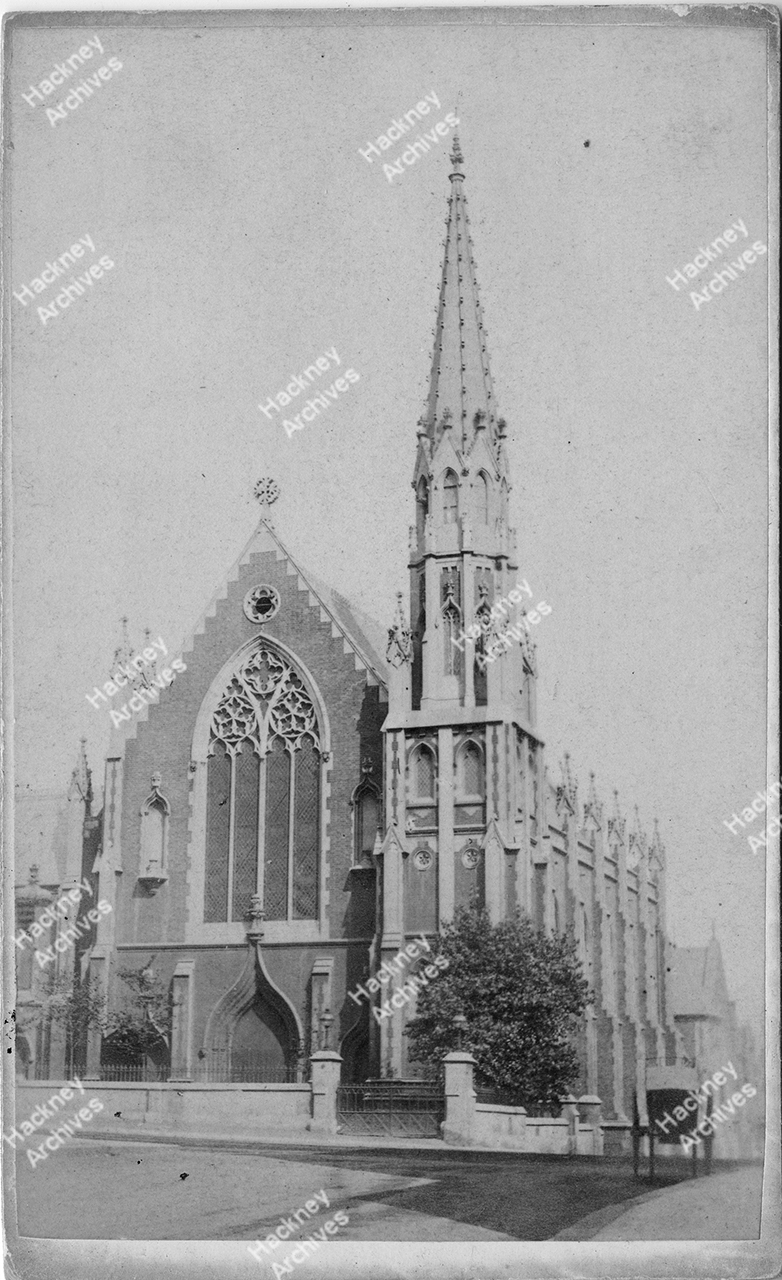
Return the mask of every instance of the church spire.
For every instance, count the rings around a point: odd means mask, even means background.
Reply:
[[[498,428],[493,390],[469,227],[466,197],[463,190],[464,166],[458,135],[453,136],[451,187],[428,398],[422,425],[434,445],[449,419],[455,447],[462,451],[470,446],[476,430],[476,417],[487,428],[491,445],[495,444]]]
[[[428,404],[419,422],[413,481],[416,498],[416,523],[410,532],[410,622],[413,649],[409,691],[410,709],[446,715],[458,708],[491,706],[499,715],[503,706],[525,703],[528,720],[533,721],[535,665],[523,621],[515,616],[524,596],[518,590],[515,533],[509,522],[509,486],[505,422],[496,415],[463,189],[463,156],[456,136],[452,154],[451,189]],[[497,661],[498,652],[487,653],[496,641],[508,657]],[[506,634],[511,613],[522,629]]]

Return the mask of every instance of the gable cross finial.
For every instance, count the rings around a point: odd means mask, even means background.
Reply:
[[[280,486],[273,478],[263,477],[256,482],[254,489],[254,494],[261,508],[260,519],[270,527],[273,527],[270,512],[270,508],[280,495]]]

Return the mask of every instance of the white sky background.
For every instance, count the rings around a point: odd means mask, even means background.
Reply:
[[[649,833],[656,814],[668,852],[668,917],[678,945],[705,944],[714,920],[741,1016],[761,1016],[765,858],[722,824],[766,785],[767,256],[699,310],[664,279],[739,218],[753,240],[767,245],[765,36],[747,28],[589,24],[586,11],[578,25],[496,25],[488,13],[440,24],[419,13],[414,26],[318,25],[295,13],[283,27],[253,26],[250,15],[190,17],[188,27],[98,13],[91,23],[15,31],[9,73],[12,136],[9,287],[18,289],[84,234],[116,267],[47,326],[13,298],[8,415],[13,428],[15,781],[19,788],[65,788],[83,733],[98,786],[110,720],[84,699],[108,675],[123,613],[138,645],[145,624],[174,652],[248,538],[258,517],[251,487],[262,474],[279,480],[276,528],[294,556],[389,626],[397,589],[404,589],[415,433],[427,383],[448,191],[447,140],[390,183],[357,153],[431,90],[443,105],[426,120],[429,128],[457,103],[471,221],[496,394],[508,425],[522,575],[553,610],[539,625],[539,719],[552,771],[568,749],[584,795],[592,767],[607,805],[615,785],[630,819],[636,801]],[[362,379],[292,440],[256,408],[332,345]],[[123,69],[55,127],[20,95],[97,33],[105,50],[82,74],[116,56]]]

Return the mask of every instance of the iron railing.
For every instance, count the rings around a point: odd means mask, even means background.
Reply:
[[[559,1118],[561,1114],[561,1105],[547,1102],[535,1101],[531,1102],[524,1099],[517,1090],[496,1086],[475,1086],[476,1100],[478,1104],[523,1107],[530,1118]]]
[[[204,1057],[195,1059],[188,1079],[201,1083],[296,1083],[298,1078],[308,1079],[308,1071],[305,1064],[299,1072],[296,1063],[280,1064],[279,1059],[270,1059],[262,1055],[233,1054],[229,1051],[207,1051]],[[167,1083],[172,1075],[172,1067],[168,1062],[158,1063],[148,1058],[144,1060],[127,1060],[105,1061],[100,1064],[98,1077],[101,1081],[121,1083]],[[53,1072],[45,1062],[38,1062],[30,1065],[24,1078],[37,1081],[69,1079],[74,1073]],[[175,1079],[183,1079],[183,1072],[175,1071]],[[83,1078],[86,1073],[83,1069],[75,1072]]]
[[[297,1063],[280,1064],[279,1059],[270,1059],[263,1055],[239,1054],[221,1050],[207,1050],[204,1057],[195,1059],[191,1079],[203,1083],[297,1083]]]
[[[119,1062],[113,1063],[101,1063],[99,1070],[99,1080],[108,1082],[131,1083],[156,1083],[168,1081],[170,1068],[168,1064],[157,1064],[147,1061],[142,1063]]]
[[[440,1137],[440,1126],[445,1114],[445,1101],[442,1081],[404,1080],[371,1080],[360,1084],[340,1085],[337,1094],[337,1110],[341,1129],[346,1132],[367,1136]]]

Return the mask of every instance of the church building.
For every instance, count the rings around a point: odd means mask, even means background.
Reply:
[[[274,480],[258,482],[261,521],[185,645],[177,679],[114,736],[106,762],[102,812],[93,817],[87,778],[71,794],[84,822],[83,866],[73,863],[67,875],[93,877],[97,898],[108,903],[83,954],[82,972],[98,980],[114,1008],[127,996],[118,972],[132,969],[171,992],[175,1011],[168,1068],[171,1080],[294,1080],[304,1078],[311,1053],[325,1045],[341,1052],[344,1081],[417,1075],[404,1030],[415,1009],[411,1001],[380,1021],[348,995],[416,936],[436,934],[440,923],[477,897],[495,922],[522,911],[542,930],[574,933],[595,1001],[584,1016],[579,1038],[581,1077],[576,1092],[601,1098],[603,1121],[626,1125],[648,1061],[674,1063],[682,1052],[666,979],[671,955],[665,929],[665,854],[656,828],[651,838],[597,798],[593,779],[581,801],[566,758],[554,779],[537,724],[535,647],[526,625],[515,531],[510,527],[508,429],[495,397],[476,278],[460,148],[455,140],[431,374],[425,411],[409,435],[415,515],[407,552],[409,594],[382,628],[295,560],[273,527]],[[110,1047],[94,1035],[89,1047],[88,1075],[110,1065]],[[513,600],[512,619],[495,606]]]

